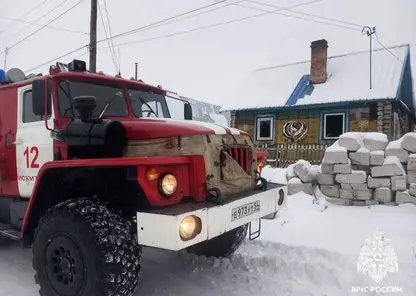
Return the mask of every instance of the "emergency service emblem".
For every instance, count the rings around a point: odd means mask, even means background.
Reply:
[[[379,283],[387,274],[387,272],[393,273],[398,272],[398,263],[397,258],[395,254],[394,248],[390,244],[390,240],[384,236],[379,230],[378,230],[373,233],[373,236],[366,239],[361,249],[357,262],[357,271],[360,273],[365,274],[371,277],[375,282]]]

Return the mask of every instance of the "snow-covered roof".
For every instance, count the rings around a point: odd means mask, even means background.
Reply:
[[[356,52],[343,55],[328,57],[327,68],[328,78],[326,83],[309,86],[310,61],[296,63],[260,69],[251,73],[232,97],[222,106],[222,110],[235,110],[277,107],[291,107],[296,106],[378,99],[392,99],[396,98],[409,49],[409,44],[385,48],[372,51],[372,89],[369,88],[369,51]]]

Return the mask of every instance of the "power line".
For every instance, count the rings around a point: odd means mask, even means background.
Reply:
[[[137,32],[150,27],[154,27],[154,26],[174,19],[200,11],[210,7],[216,6],[223,3],[227,1],[228,0],[220,0],[220,1],[210,4],[182,13],[175,15],[153,23],[140,27],[112,36],[113,39],[118,38],[124,36],[130,35]],[[96,42],[99,43],[107,41],[107,39],[103,39],[98,41]]]
[[[23,15],[18,19],[15,21],[20,21],[25,17],[30,14],[45,3],[46,2],[50,0],[43,0],[43,1],[34,7],[26,13]],[[13,22],[10,22],[7,26],[0,30],[0,34],[10,27]]]
[[[242,7],[255,10],[266,12],[270,12],[274,14],[280,15],[291,18],[299,19],[311,22],[328,25],[331,26],[342,28],[356,31],[360,31],[360,29],[356,28],[349,27],[342,25],[332,23],[321,21],[311,19],[304,17],[296,16],[279,12],[275,10],[273,11],[271,11],[263,9],[244,5],[235,3],[231,5],[233,5]]]
[[[302,3],[288,7],[284,7],[269,11],[253,15],[219,23],[209,25],[165,35],[155,37],[131,42],[128,42],[120,44],[116,44],[115,47],[125,46],[127,45],[165,38],[183,34],[185,34],[201,30],[217,27],[234,23],[267,15],[278,11],[295,8],[313,4],[324,0],[314,0],[308,2]],[[212,5],[208,5],[180,14],[176,16],[165,19],[148,25],[113,36],[113,38],[124,36],[141,30],[153,29],[153,28],[161,25],[168,24],[167,21],[174,22],[177,17],[184,16],[193,12],[198,11],[204,8],[214,6]],[[32,71],[50,63],[60,59],[80,50],[89,46],[87,44],[68,53],[46,62],[39,65],[25,72]],[[222,8],[234,4],[229,2],[227,5],[222,6]],[[96,43],[107,41],[107,38],[99,41]],[[228,0],[223,0],[214,4],[222,3]],[[246,0],[241,0],[234,3],[245,1]],[[109,47],[104,47],[99,49],[111,48]],[[183,20],[184,18],[179,19]],[[209,10],[211,11],[215,9]],[[198,14],[202,14],[201,12]]]
[[[234,23],[246,20],[263,16],[269,14],[275,13],[282,10],[285,10],[301,6],[309,5],[322,0],[316,0],[318,1],[313,1],[299,4],[294,6],[288,7],[283,7],[273,10],[245,17],[235,19],[228,21],[213,24],[190,29],[162,35],[134,41],[117,44],[114,46],[120,47],[138,43],[141,43],[161,39],[175,36],[180,35],[186,34],[197,31],[204,30],[217,27]],[[340,26],[344,28],[352,30],[356,30],[349,27]],[[109,47],[103,47],[98,49],[105,49]],[[307,19],[309,21],[316,21]],[[335,25],[333,24],[327,24],[330,25]],[[318,23],[323,23],[322,21]]]
[[[83,49],[87,49],[88,47],[88,45],[83,45],[85,46],[80,47],[69,52],[54,58],[37,66],[23,72],[30,72],[35,70],[41,67],[55,62],[60,60],[61,59],[70,55]]]
[[[40,27],[44,25],[40,24],[34,22],[26,21],[18,19],[1,16],[0,15],[0,19],[4,19],[9,20],[13,23],[13,22],[17,22],[29,24],[31,25]],[[90,33],[78,31],[63,28],[52,26],[46,26],[46,28],[56,30],[61,31],[78,34],[88,35]],[[1,34],[1,30],[0,32]]]
[[[302,12],[291,9],[287,9],[287,11],[294,13],[317,18],[330,21],[341,23],[346,25],[355,26],[359,28],[361,28],[365,26],[360,24],[359,24],[341,20],[333,18],[326,17],[314,14]],[[262,2],[254,0],[246,0],[246,2],[250,2],[252,3],[270,7],[275,8],[279,8],[278,6]]]
[[[403,61],[389,49],[380,42],[379,38],[379,34],[376,32],[375,34],[377,43],[378,43],[387,51],[399,61],[403,64],[405,62]]]
[[[35,23],[37,23],[48,15],[55,11],[55,10],[59,8],[69,0],[64,0],[56,6],[55,7],[33,21]],[[26,29],[30,27],[30,25],[24,29],[20,30],[16,33],[13,35],[17,35],[19,34]]]
[[[84,1],[86,0],[80,0],[80,1],[62,13],[58,16],[53,19],[46,24],[41,27],[16,43],[8,47],[9,51],[12,47],[13,48],[26,40],[37,33],[38,32],[64,15],[76,7]],[[6,51],[4,51],[0,53],[1,54],[2,54]]]
[[[104,7],[107,20],[108,26],[108,30],[110,37],[111,44],[113,48],[113,51],[115,58],[117,64],[117,56],[115,52],[113,39],[112,36],[111,23],[109,18],[109,14],[107,8],[106,0],[103,0],[104,4]]]
[[[228,4],[221,7],[214,8],[210,10],[203,11],[196,14],[185,17],[175,20],[175,17],[172,17],[168,18],[172,21],[168,22],[167,23],[166,19],[148,25],[140,28],[134,29],[134,30],[139,31],[152,29],[161,26],[169,24],[173,22],[181,20],[198,15],[216,10],[222,8],[224,8],[232,4]],[[71,51],[66,54],[60,56],[41,64],[25,72],[29,72],[37,69],[52,62],[60,59],[89,46],[90,45],[85,45]],[[199,9],[195,9],[192,11],[198,10],[198,11],[209,6],[214,6],[212,5],[209,5],[201,7]],[[180,16],[183,16],[187,13],[181,13]],[[228,0],[222,0],[219,4],[224,2]],[[244,0],[240,0],[236,2],[246,1]],[[98,42],[102,42],[107,40],[101,40]],[[131,30],[127,32],[129,32],[134,31],[132,30]],[[318,1],[323,1],[321,0],[315,0]],[[186,12],[189,13],[191,12]]]
[[[158,24],[153,26],[148,26],[145,28],[141,29],[134,33],[136,33],[141,32],[149,30],[168,25],[169,24],[181,21],[198,16],[204,14],[221,9],[223,9],[236,3],[247,1],[248,0],[239,0],[233,3],[228,3],[224,5],[219,7],[215,7],[210,9],[201,11],[197,13],[185,16]],[[227,1],[229,0],[225,0]],[[322,0],[318,0],[320,1]]]
[[[106,39],[107,38],[108,38],[107,30],[105,24],[101,8],[99,1],[98,3],[98,9],[100,16],[101,21],[104,31]],[[108,40],[108,44],[110,48],[110,52],[113,62],[114,66],[117,72],[117,64],[116,59],[114,53],[114,47],[111,46],[111,42],[109,38]]]

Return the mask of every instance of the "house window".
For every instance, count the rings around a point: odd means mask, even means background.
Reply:
[[[257,132],[256,130],[256,140],[259,141],[268,141],[273,140],[274,126],[274,121],[273,117],[260,117],[256,119]]]
[[[342,134],[345,132],[345,113],[331,113],[327,114],[324,114],[323,121],[323,138],[324,140],[328,139],[336,139]]]

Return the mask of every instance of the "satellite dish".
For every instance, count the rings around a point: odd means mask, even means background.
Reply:
[[[27,78],[27,79],[31,79],[37,77],[37,75],[33,73],[32,73],[28,75]]]
[[[26,78],[24,72],[17,68],[12,68],[6,72],[6,79],[11,82],[13,83],[16,82],[24,81]]]

